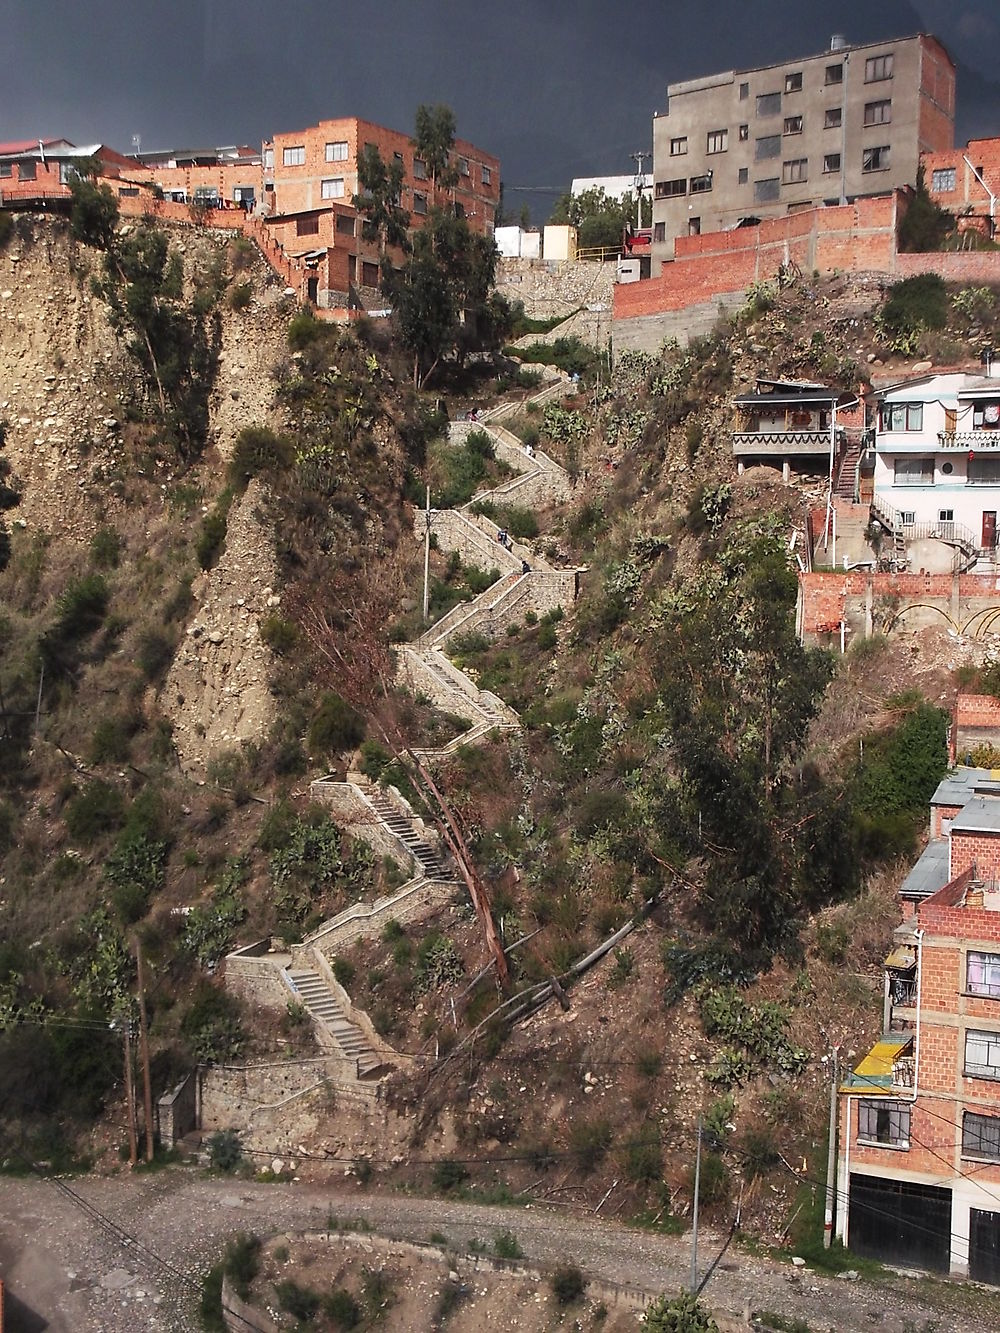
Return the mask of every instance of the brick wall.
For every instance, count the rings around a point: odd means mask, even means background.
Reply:
[[[1000,282],[1000,252],[898,254],[896,247],[897,226],[910,194],[899,189],[887,196],[860,199],[851,205],[811,209],[765,221],[756,227],[677,238],[674,262],[665,264],[659,277],[637,283],[616,285],[614,299],[614,334],[617,347],[642,346],[650,350],[676,329],[676,321],[667,317],[689,309],[731,310],[741,303],[750,284],[774,278],[782,265],[794,263],[805,273],[874,273],[897,279],[927,272],[939,273],[946,281],[969,283]],[[657,326],[665,330],[657,339]]]
[[[992,607],[1000,607],[1000,581],[995,575],[965,574],[955,578],[952,574],[870,573],[858,570],[843,573],[822,571],[799,574],[800,629],[807,639],[814,641],[839,629],[840,621],[845,620],[852,634],[866,634],[868,602],[874,604],[880,599],[894,599],[896,619],[911,628],[924,624],[952,624],[957,630],[967,626],[971,618]]]

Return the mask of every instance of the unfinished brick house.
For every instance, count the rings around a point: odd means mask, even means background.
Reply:
[[[925,177],[925,184],[934,202],[955,216],[959,231],[976,230],[992,240],[996,232],[997,201],[1000,196],[1000,138],[969,140],[965,147],[921,154]]]
[[[841,1083],[837,1236],[855,1252],[888,1262],[1000,1284],[1000,772],[960,768],[942,780],[931,803],[931,841],[899,891],[904,915],[885,965],[884,1036]]]
[[[75,173],[75,163],[82,159],[98,159],[101,164],[101,175],[112,187],[136,165],[132,160],[103,144],[78,146],[65,139],[34,140],[0,144],[0,206],[7,208],[44,208],[53,201],[70,199],[69,182]],[[123,180],[118,187],[120,193],[138,192],[138,188]]]
[[[467,141],[456,139],[451,160],[458,173],[458,184],[436,199],[427,166],[417,155],[408,135],[353,117],[323,121],[304,130],[278,134],[263,145],[264,197],[270,216],[279,217],[328,208],[334,202],[349,205],[358,188],[358,159],[367,144],[375,145],[385,162],[401,161],[405,172],[400,205],[409,212],[416,226],[435,204],[453,206],[477,234],[492,235],[499,202],[500,161]]]

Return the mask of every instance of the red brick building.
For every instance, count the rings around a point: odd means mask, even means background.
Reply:
[[[959,231],[975,229],[991,239],[995,235],[1000,187],[1000,138],[970,140],[965,146],[943,151],[922,153],[921,160],[925,175],[925,184],[934,202],[957,217]]]
[[[901,899],[911,912],[895,934],[895,946],[885,962],[884,1036],[841,1084],[837,1235],[854,1251],[889,1262],[941,1271],[1000,1285],[1000,785],[987,770],[959,770],[943,779],[932,803],[932,841],[902,887]]]
[[[50,201],[70,198],[69,182],[75,170],[74,163],[84,158],[99,158],[102,177],[110,183],[117,182],[135,166],[134,161],[104,145],[77,146],[65,139],[39,140],[0,144],[0,206],[7,208],[28,208],[46,205]],[[127,190],[131,185],[123,184],[120,188]]]
[[[468,221],[473,230],[484,235],[492,235],[499,203],[500,161],[467,141],[456,139],[451,160],[458,174],[458,184],[436,198],[427,167],[417,154],[409,136],[354,117],[326,121],[300,131],[277,134],[263,145],[264,198],[270,215],[277,217],[328,208],[334,203],[350,205],[352,196],[358,192],[358,159],[367,144],[375,145],[385,162],[401,161],[405,170],[401,206],[409,212],[414,225],[418,225],[435,203],[454,206]]]

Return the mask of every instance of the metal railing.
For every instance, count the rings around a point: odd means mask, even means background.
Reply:
[[[915,1057],[911,1055],[899,1058],[893,1062],[892,1073],[892,1082],[894,1087],[913,1088],[915,1080]]]
[[[790,430],[767,429],[765,430],[733,431],[732,436],[734,454],[775,452],[824,455],[829,452],[831,442],[829,430],[794,429]],[[844,432],[838,428],[835,443],[840,448],[844,441]]]
[[[899,535],[907,541],[926,539],[936,539],[957,547],[966,557],[978,556],[981,552],[981,547],[974,532],[964,525],[951,521],[933,521],[918,523],[904,523],[900,512],[876,495],[870,503],[871,514],[894,536]]]

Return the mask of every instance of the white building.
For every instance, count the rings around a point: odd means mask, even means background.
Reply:
[[[640,176],[630,175],[607,176],[588,178],[574,178],[571,187],[571,193],[575,197],[594,189],[603,189],[606,198],[619,201],[627,194],[631,193],[634,199],[637,189],[640,185],[644,196],[649,198],[652,190],[653,178],[651,173],[645,173]]]
[[[874,515],[891,531],[899,531],[908,543],[926,538],[944,541],[980,558],[993,558],[997,544],[997,518],[1000,511],[1000,377],[951,372],[923,377],[884,391],[880,396],[875,438]]]

